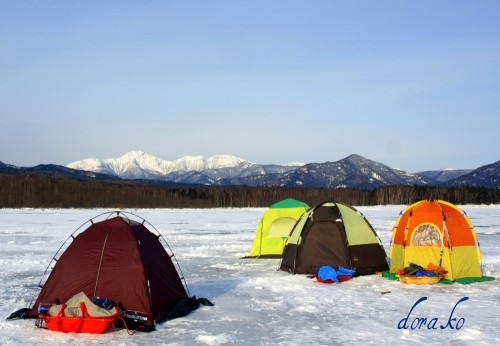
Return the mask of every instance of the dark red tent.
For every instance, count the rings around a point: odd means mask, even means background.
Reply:
[[[175,306],[179,302],[190,298],[176,261],[172,262],[173,254],[168,253],[160,240],[164,241],[160,234],[156,234],[147,229],[143,222],[131,220],[121,212],[113,212],[117,215],[98,222],[90,221],[90,226],[78,235],[74,239],[59,258],[54,258],[55,266],[44,284],[35,302],[29,310],[29,317],[36,317],[39,303],[61,304],[79,292],[83,292],[89,297],[109,298],[115,304],[130,312],[135,312],[147,318],[146,325],[150,326],[163,319]]]

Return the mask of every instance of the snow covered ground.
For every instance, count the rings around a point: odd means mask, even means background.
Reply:
[[[0,345],[70,344],[82,345],[111,343],[115,345],[218,345],[233,344],[256,345],[295,345],[372,344],[409,345],[416,344],[491,345],[500,343],[498,324],[500,317],[500,206],[467,206],[462,206],[474,224],[480,242],[483,258],[483,274],[495,277],[495,281],[463,285],[406,285],[377,275],[358,277],[340,284],[326,285],[301,275],[292,275],[278,270],[280,259],[240,259],[250,251],[256,227],[265,209],[142,209],[126,210],[144,218],[162,233],[177,257],[186,278],[190,294],[210,299],[215,305],[211,307],[203,306],[186,317],[169,321],[157,327],[157,331],[129,336],[125,330],[114,328],[101,335],[62,333],[36,328],[33,320],[5,321],[11,313],[28,305],[37,292],[35,288],[50,260],[67,237],[88,220],[108,210],[53,209],[49,210],[25,209],[0,209]],[[365,215],[378,233],[388,254],[392,226],[403,206],[357,207]],[[400,329],[413,306],[423,297],[409,316],[407,327],[417,318],[434,319],[436,329]]]

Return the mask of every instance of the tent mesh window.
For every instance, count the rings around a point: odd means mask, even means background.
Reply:
[[[441,238],[439,232],[435,226],[431,224],[425,224],[420,226],[414,231],[413,240],[413,245],[422,246],[440,246],[441,242]]]

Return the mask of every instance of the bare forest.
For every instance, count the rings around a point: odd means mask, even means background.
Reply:
[[[254,207],[266,207],[278,201],[288,198],[295,198],[313,206],[326,200],[332,200],[355,206],[399,204],[406,205],[422,199],[442,199],[455,204],[500,204],[500,190],[477,187],[432,187],[410,186],[386,186],[371,190],[304,188],[231,186],[218,187],[212,186],[186,186],[155,182],[135,181],[93,181],[32,175],[0,175],[0,208],[16,208],[21,207],[42,208],[209,208]]]

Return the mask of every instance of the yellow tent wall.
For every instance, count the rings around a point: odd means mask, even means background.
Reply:
[[[308,208],[307,204],[293,199],[288,199],[274,204],[266,210],[261,219],[255,233],[254,241],[252,245],[249,257],[281,257],[284,245],[287,238],[296,222],[300,217]]]

